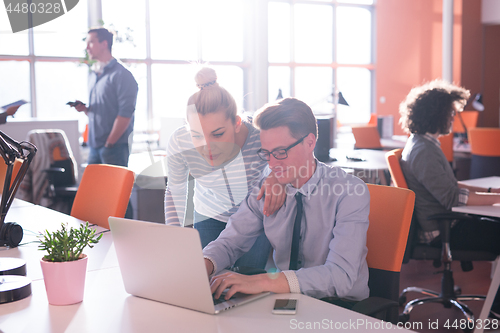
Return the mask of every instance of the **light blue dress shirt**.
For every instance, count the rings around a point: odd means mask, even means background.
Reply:
[[[283,206],[274,214],[268,217],[263,215],[264,200],[257,201],[256,197],[263,180],[252,191],[242,203],[238,211],[231,216],[225,229],[216,240],[207,245],[203,251],[204,255],[215,264],[215,274],[235,263],[238,258],[251,248],[256,239],[264,231],[273,248],[273,256],[276,267],[285,273],[291,292],[300,292],[306,295],[318,298],[333,296],[353,300],[360,300],[369,297],[366,237],[367,234],[370,198],[368,188],[364,182],[338,168],[328,166],[318,161],[317,166],[312,177],[299,189],[286,185],[287,197]],[[294,196],[298,190],[303,194],[303,215],[301,223],[298,270],[290,272],[289,267],[293,228],[296,212],[296,201]]]

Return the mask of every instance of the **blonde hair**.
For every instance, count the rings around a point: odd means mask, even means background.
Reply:
[[[295,98],[288,97],[275,102],[266,104],[254,114],[253,122],[254,126],[262,130],[267,130],[278,127],[284,126],[288,127],[292,137],[298,139],[312,132],[316,138],[318,137],[317,122],[315,117],[310,107],[305,103]]]
[[[204,115],[221,111],[225,112],[227,118],[230,119],[234,124],[236,121],[237,109],[236,102],[229,92],[217,83],[217,76],[214,69],[207,67],[202,67],[197,73],[195,77],[195,82],[200,90],[191,96],[188,101],[188,105],[195,105],[198,114]]]

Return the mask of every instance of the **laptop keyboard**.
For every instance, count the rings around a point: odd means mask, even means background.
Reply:
[[[224,298],[226,294],[226,289],[217,300],[217,298],[215,298],[212,294],[213,298],[214,305],[215,305],[228,301]],[[234,295],[229,299],[232,299],[236,297],[236,295]]]
[[[215,305],[222,303],[226,301],[224,298],[224,295],[221,295],[217,300],[214,296],[213,299],[214,306]]]

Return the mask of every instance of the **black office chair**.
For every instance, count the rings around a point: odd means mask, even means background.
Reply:
[[[438,292],[418,287],[408,287],[404,289],[399,298],[399,304],[402,305],[406,302],[406,294],[409,292],[418,292],[430,297],[415,299],[407,303],[403,312],[399,317],[399,321],[406,322],[409,320],[411,310],[416,306],[427,303],[441,303],[447,308],[454,306],[461,310],[466,318],[473,320],[474,316],[468,307],[461,301],[476,300],[484,300],[486,296],[480,295],[460,295],[461,291],[459,287],[454,285],[453,275],[451,269],[451,262],[454,260],[461,262],[462,271],[469,271],[473,269],[472,261],[492,261],[496,259],[496,255],[490,252],[457,250],[450,249],[450,241],[451,221],[456,219],[468,221],[473,224],[478,219],[483,220],[490,219],[471,216],[465,214],[449,212],[444,214],[435,215],[428,218],[441,222],[441,236],[442,242],[441,248],[433,247],[427,244],[419,242],[418,235],[419,225],[415,218],[412,219],[408,239],[404,256],[403,263],[408,263],[410,259],[421,260],[433,260],[434,267],[439,267],[444,263],[444,269],[442,278],[441,291]],[[408,188],[399,162],[401,158],[402,149],[397,149],[387,153],[386,157],[394,183],[399,187]]]
[[[419,226],[414,218],[412,222],[403,263],[407,263],[410,259],[419,260],[433,260],[434,267],[444,266],[441,287],[439,292],[418,287],[408,287],[403,290],[399,300],[401,306],[406,302],[406,294],[409,292],[417,292],[429,296],[425,298],[414,299],[408,302],[399,317],[399,321],[406,322],[410,319],[410,313],[415,306],[430,303],[441,303],[444,307],[449,308],[453,306],[459,309],[468,320],[474,322],[474,315],[467,305],[461,301],[482,300],[486,299],[484,295],[461,295],[461,291],[459,287],[454,285],[453,273],[451,269],[451,263],[453,260],[461,262],[461,267],[464,273],[473,269],[472,261],[494,261],[497,256],[491,252],[480,251],[454,250],[450,248],[450,242],[451,220],[465,220],[471,223],[477,223],[477,220],[490,220],[487,218],[479,217],[465,214],[449,212],[447,213],[430,216],[429,219],[440,221],[442,245],[441,248],[433,247],[427,244],[418,242],[418,232]]]
[[[36,204],[42,205],[68,214],[70,213],[72,205],[77,189],[77,167],[67,138],[63,130],[50,129],[48,130],[33,130],[28,133],[28,141],[34,143],[38,150],[37,158],[31,164],[27,174],[23,180],[18,197]]]

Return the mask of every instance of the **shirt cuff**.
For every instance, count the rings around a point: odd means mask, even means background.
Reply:
[[[297,277],[295,273],[295,271],[289,270],[285,271],[282,271],[286,278],[289,286],[290,292],[291,293],[301,293],[299,282]]]
[[[214,275],[216,271],[217,273],[217,265],[215,261],[210,257],[208,256],[204,256],[204,259],[208,259],[213,265],[213,271],[210,273],[209,278],[212,278]]]
[[[459,191],[458,206],[463,206],[467,205],[468,200],[469,196],[469,189],[463,188],[462,187]]]

